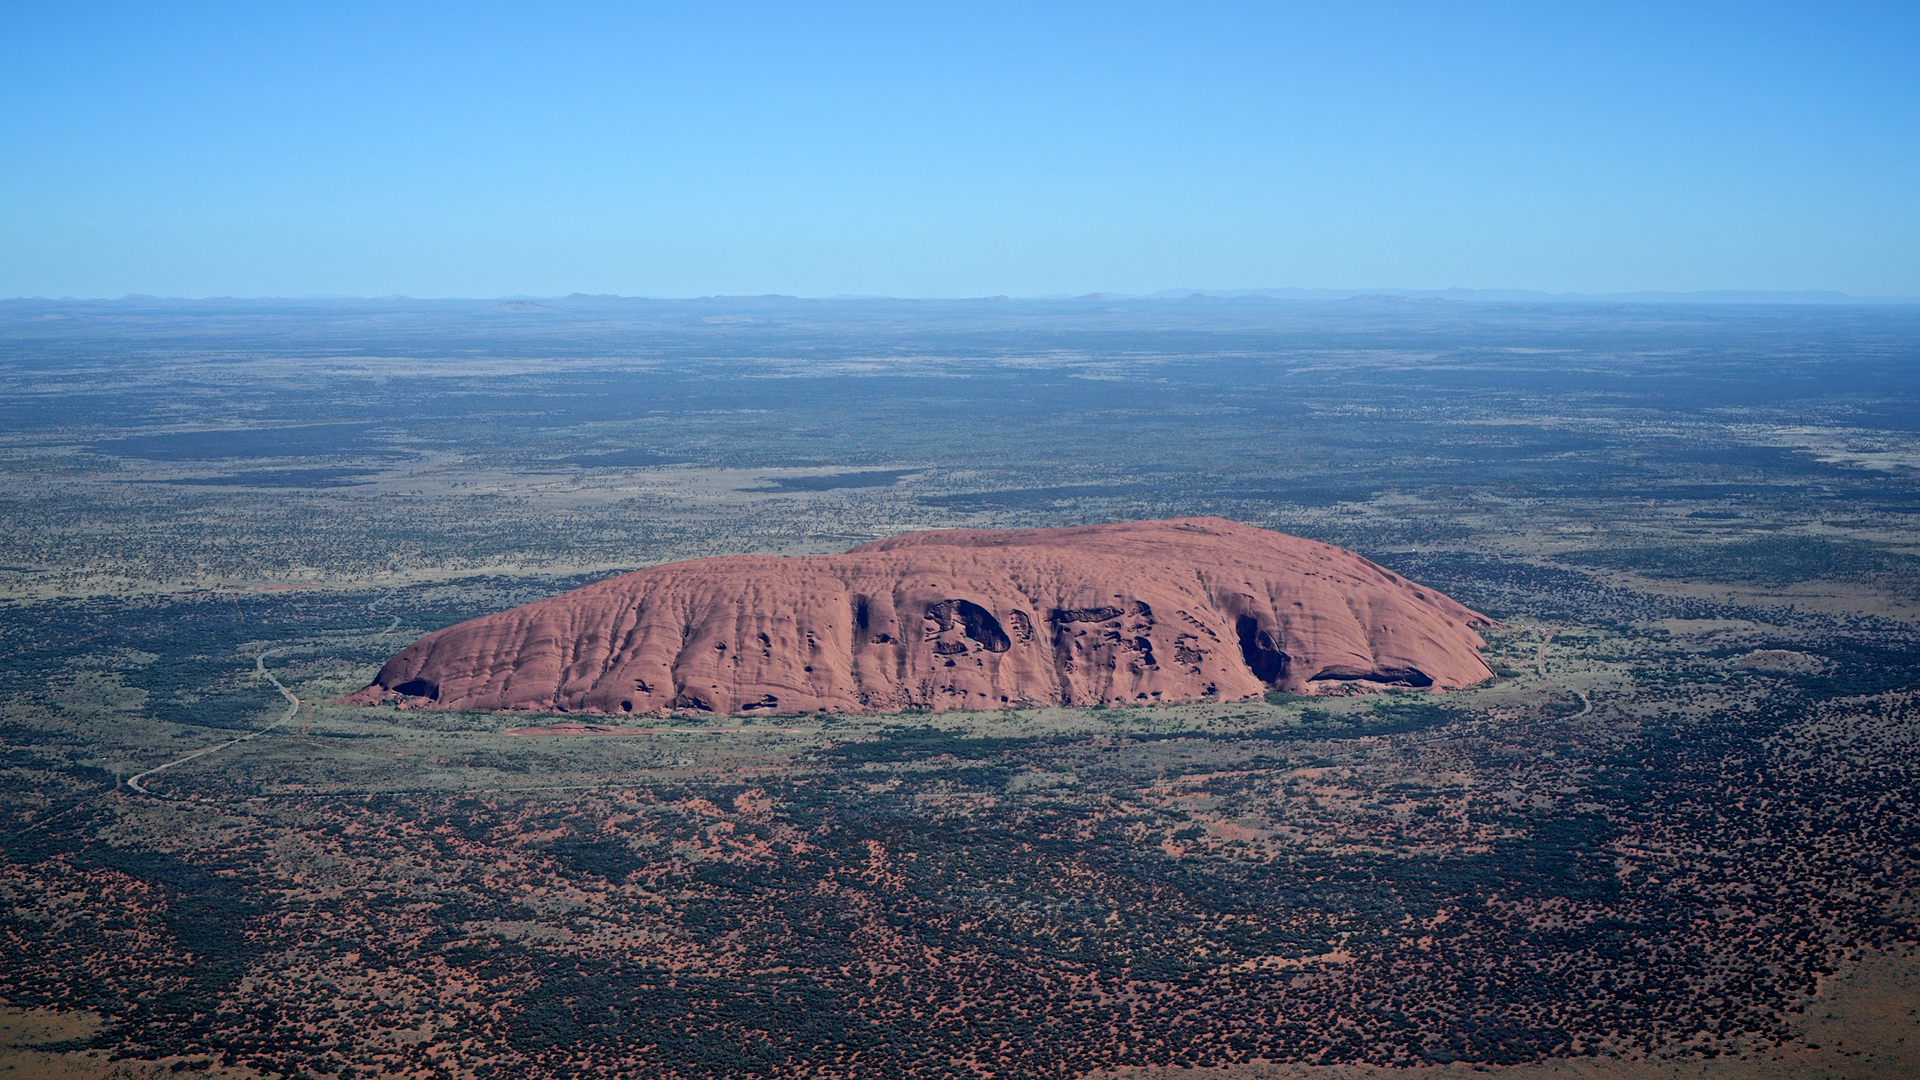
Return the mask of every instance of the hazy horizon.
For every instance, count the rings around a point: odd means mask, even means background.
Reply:
[[[24,295],[0,298],[0,302],[104,302],[145,300],[188,303],[218,301],[268,302],[397,301],[497,303],[559,301],[574,299],[649,301],[745,300],[865,301],[916,302],[1124,300],[1176,301],[1196,296],[1212,299],[1258,299],[1320,301],[1351,299],[1448,299],[1469,302],[1592,302],[1854,304],[1920,304],[1920,296],[1864,296],[1831,289],[1775,290],[1754,289],[1634,290],[1601,293],[1514,288],[1467,288],[1417,289],[1387,286],[1345,288],[1287,286],[1266,288],[1171,288],[1135,293],[1099,289],[1082,293],[943,295],[903,295],[860,293],[805,294],[783,293],[692,293],[640,295],[576,290],[565,293],[504,293],[488,295],[333,294],[173,295],[145,293],[81,296]]]

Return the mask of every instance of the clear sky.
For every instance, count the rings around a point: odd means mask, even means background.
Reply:
[[[0,295],[555,295],[577,291],[666,296],[762,292],[939,296],[1293,286],[1576,290],[1837,289],[1858,294],[1920,296],[1920,4],[1175,4],[403,4],[103,5],[15,1],[0,17]]]

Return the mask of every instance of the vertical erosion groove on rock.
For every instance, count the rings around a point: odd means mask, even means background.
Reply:
[[[1492,675],[1479,656],[1487,618],[1342,549],[1217,518],[1016,531],[951,530],[906,534],[837,555],[796,558],[732,556],[658,566],[429,634],[389,660],[372,685],[347,700],[439,708],[632,714],[687,710],[724,713],[877,712],[1240,699],[1275,688],[1297,693],[1345,693],[1390,687],[1444,690],[1477,684]]]

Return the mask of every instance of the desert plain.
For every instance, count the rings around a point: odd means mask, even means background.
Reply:
[[[0,316],[0,748],[6,753],[0,886],[0,1069],[39,1076],[990,1076],[1263,1078],[1911,1076],[1919,1069],[1915,941],[1920,413],[1912,376],[1920,319],[1911,308],[1235,301],[639,301],[574,296],[519,310],[455,302],[5,302]],[[648,708],[649,716],[345,704],[416,638],[641,569],[712,556],[826,556],[922,529],[1025,529],[1209,516],[1339,546],[1495,621],[1479,628],[1488,679],[1443,692],[1408,684],[1333,695],[1261,686],[1203,701],[880,710]]]

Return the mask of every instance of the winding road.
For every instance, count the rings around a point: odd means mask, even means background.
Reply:
[[[287,714],[274,722],[240,737],[201,750],[137,774],[126,781],[127,787],[141,794],[164,798],[143,785],[145,779],[163,771],[248,741],[290,722],[298,713],[301,701],[264,667],[264,660],[273,653],[295,645],[282,645],[268,649],[256,656],[256,672],[272,684],[289,703]],[[369,614],[379,614],[379,608],[397,596],[397,586],[386,586],[384,594],[365,606]],[[402,620],[397,614],[390,625],[379,634],[383,637],[396,629]],[[390,570],[397,573],[399,569],[399,559],[390,562]]]
[[[397,586],[385,586],[386,591],[383,595],[366,605],[366,610],[371,614],[379,614],[379,608],[397,595]],[[394,614],[392,623],[385,630],[381,631],[380,636],[384,637],[393,632],[399,625],[402,620],[400,616]],[[389,570],[394,573],[399,573],[399,560],[395,559],[390,564]]]
[[[281,726],[290,721],[297,715],[300,705],[300,700],[263,666],[266,657],[279,649],[268,649],[256,657],[256,672],[268,680],[289,702],[288,712],[277,721],[239,737],[185,756],[137,774],[126,781],[127,786],[140,794],[158,796],[142,784],[143,780],[160,772],[252,739]]]

